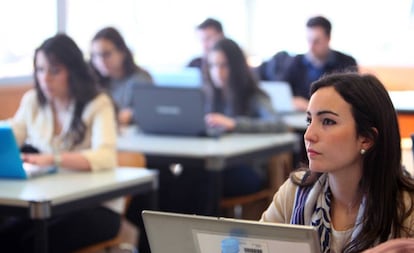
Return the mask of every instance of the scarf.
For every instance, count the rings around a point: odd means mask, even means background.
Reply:
[[[330,211],[332,195],[327,178],[327,174],[323,174],[312,187],[301,187],[299,186],[296,192],[293,212],[290,223],[292,224],[305,225],[310,225],[316,228],[318,232],[320,240],[321,252],[326,253],[330,252],[331,235],[332,231],[331,222]],[[361,222],[365,204],[364,198],[357,214],[356,224],[351,236],[352,241],[359,233],[361,229]]]

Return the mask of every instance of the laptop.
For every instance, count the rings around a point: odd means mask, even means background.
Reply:
[[[27,163],[23,163],[18,146],[11,128],[8,124],[0,124],[0,174],[0,178],[25,179],[44,175],[56,172],[57,170],[56,166],[51,166],[43,167]]]
[[[219,127],[207,127],[204,119],[205,115],[205,103],[204,94],[201,88],[160,87],[156,86],[142,87],[143,86],[134,88],[133,111],[134,122],[138,124],[139,129],[145,133],[171,135],[196,136],[206,136],[217,137],[224,133],[224,129]]]
[[[179,69],[152,69],[150,72],[154,82],[155,86],[170,87],[180,87],[193,88],[200,87],[202,83],[202,78],[201,71],[197,68],[181,68]]]
[[[282,81],[260,81],[259,87],[268,94],[271,100],[273,107],[278,114],[290,114],[297,113],[300,112],[296,110],[293,103],[293,94],[290,86],[288,82]]]
[[[142,214],[150,248],[152,253],[181,253],[185,252],[204,253],[220,252],[257,253],[290,252],[313,253],[320,253],[320,244],[317,232],[315,228],[310,226],[305,226],[262,222],[223,218],[152,211],[143,210]]]

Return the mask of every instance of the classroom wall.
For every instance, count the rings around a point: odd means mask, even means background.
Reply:
[[[360,72],[365,73],[370,73],[376,75],[384,84],[388,90],[414,90],[414,67],[395,67],[373,66],[360,66],[359,68]]]
[[[33,87],[33,83],[14,83],[12,84],[0,84],[0,120],[9,118],[13,116],[19,106],[20,100],[24,93],[32,87]]]
[[[381,80],[388,90],[414,90],[414,67],[395,67],[373,66],[360,66],[360,72],[365,73],[370,73],[375,75]],[[414,131],[414,115],[410,114],[399,114],[398,117],[400,132],[402,138],[408,138]],[[413,108],[414,106],[414,97],[413,99]]]

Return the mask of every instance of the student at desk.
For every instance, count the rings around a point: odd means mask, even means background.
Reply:
[[[261,91],[249,68],[244,55],[240,47],[233,41],[229,39],[221,39],[212,47],[207,56],[208,70],[207,82],[205,86],[207,100],[206,109],[208,113],[205,118],[207,124],[211,126],[224,128],[227,132],[247,132],[251,133],[270,132],[282,132],[287,130],[286,125],[276,116],[269,98],[265,93]],[[262,188],[263,179],[258,172],[249,165],[235,168],[231,168],[224,170],[223,175],[224,184],[223,185],[224,191],[223,193],[224,197],[242,195],[255,192]]]
[[[308,119],[308,127],[304,136],[309,162],[303,171],[293,172],[290,178],[280,187],[268,209],[262,215],[262,221],[309,225],[316,227],[319,234],[322,252],[360,252],[391,239],[414,236],[414,180],[402,169],[399,127],[394,107],[384,86],[378,79],[370,75],[361,75],[354,73],[328,75],[311,85],[311,97],[307,111]]]
[[[328,73],[348,71],[357,71],[357,62],[353,57],[332,49],[330,46],[331,34],[331,24],[329,20],[321,16],[317,16],[309,19],[306,24],[307,29],[308,53],[297,55],[289,60],[290,62],[285,71],[284,77],[283,79],[290,83],[294,97],[294,103],[297,110],[305,111],[307,107],[309,96],[310,84],[318,79],[323,75]]]
[[[152,77],[147,71],[135,64],[132,54],[121,34],[114,28],[108,27],[101,30],[93,37],[91,45],[91,65],[98,77],[100,83],[109,93],[112,97],[118,109],[118,122],[122,125],[126,125],[132,122],[132,104],[134,92],[133,91],[137,85],[147,85],[153,83]]]
[[[71,170],[91,172],[116,168],[116,123],[113,103],[107,95],[99,91],[97,84],[88,65],[84,60],[82,53],[73,40],[65,35],[59,34],[44,41],[35,52],[34,63],[34,75],[35,89],[28,91],[22,98],[19,109],[10,121],[16,139],[19,145],[29,144],[37,149],[40,153],[23,154],[23,160],[29,163],[41,165],[53,165]],[[48,223],[49,245],[50,252],[70,252],[84,246],[112,238],[118,233],[120,226],[120,215],[122,204],[115,201],[99,207],[79,210],[67,215],[51,218]],[[0,226],[0,244],[3,252],[33,252],[33,224],[30,220],[7,218]]]

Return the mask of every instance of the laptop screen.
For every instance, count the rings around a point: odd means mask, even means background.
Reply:
[[[261,81],[259,87],[268,94],[272,102],[272,104],[276,112],[281,114],[292,113],[296,112],[293,102],[293,95],[289,83],[282,81]]]
[[[320,253],[318,234],[315,228],[309,226],[269,223],[232,219],[172,213],[151,211],[144,211],[143,214],[144,223],[151,249],[151,252],[156,253],[167,252],[171,253],[192,252],[204,253],[221,252],[256,253],[285,252]]]
[[[201,71],[197,68],[182,68],[180,69],[152,69],[151,72],[152,77],[156,86],[169,87],[176,87],[191,88],[200,87],[202,82],[202,78]]]

